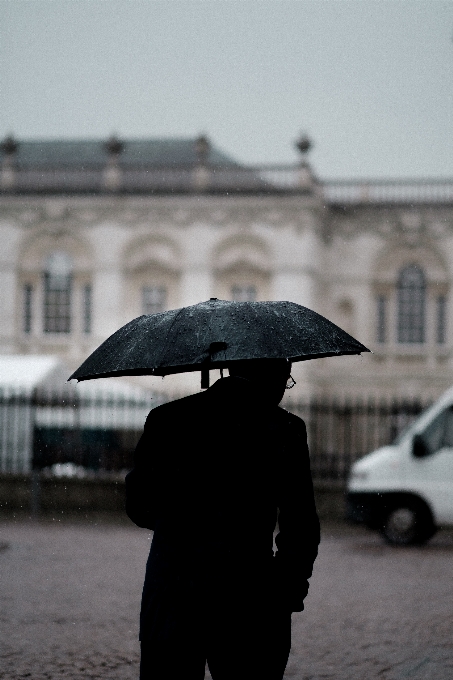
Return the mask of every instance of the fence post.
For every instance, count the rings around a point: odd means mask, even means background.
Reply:
[[[33,466],[31,473],[31,486],[30,509],[31,515],[33,519],[37,519],[40,514],[41,510],[41,473],[39,469]]]
[[[31,444],[32,448],[31,455],[30,495],[30,511],[32,519],[37,519],[41,511],[41,472],[38,463],[36,459],[37,455],[36,428],[36,413],[39,399],[37,390],[34,390],[30,397],[30,402],[31,412],[30,423],[32,436],[31,437]]]

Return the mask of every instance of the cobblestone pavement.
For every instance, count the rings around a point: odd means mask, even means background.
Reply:
[[[131,526],[103,521],[82,523],[46,521],[0,521],[0,678],[11,680],[26,678],[37,680],[52,678],[81,679],[130,680],[138,678],[138,609],[150,534]],[[338,526],[325,529],[305,612],[293,615],[293,648],[285,677],[300,680],[400,680],[448,680],[453,677],[453,533],[441,532],[425,548],[395,549],[387,546],[374,534]]]

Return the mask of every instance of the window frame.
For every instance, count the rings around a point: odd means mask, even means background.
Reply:
[[[146,284],[141,286],[141,304],[142,314],[146,315],[151,314],[161,313],[167,309],[168,309],[168,302],[169,292],[167,286],[158,284]],[[150,297],[153,297],[153,293],[156,293],[156,300],[153,302],[146,301],[146,297],[150,293]],[[157,307],[152,311],[148,311],[154,307],[153,306]]]
[[[388,332],[388,296],[379,293],[376,297],[376,342],[381,345],[385,344],[387,342]]]
[[[422,345],[426,344],[427,296],[427,289],[426,276],[423,268],[414,262],[400,269],[397,280],[396,293],[397,316],[396,325],[396,341],[398,345]]]
[[[59,277],[61,284],[52,286],[52,277],[56,283],[57,278],[48,272],[44,272],[43,277],[43,313],[42,317],[43,331],[44,335],[67,335],[71,334],[72,328],[72,295],[73,289],[72,274],[63,275]]]
[[[93,294],[92,283],[84,283],[82,290],[82,331],[84,335],[88,335],[92,333],[92,323],[93,317],[92,310]]]
[[[230,292],[232,301],[241,302],[256,302],[258,299],[258,290],[256,284],[247,284],[243,285],[234,283],[231,286]],[[246,291],[245,295],[241,295],[236,291]],[[252,296],[248,294],[252,291]]]
[[[25,282],[22,287],[22,331],[27,335],[31,335],[33,331],[33,321],[34,317],[33,313],[34,295],[34,287],[32,283]]]
[[[446,344],[447,340],[447,298],[446,294],[436,295],[436,344],[442,346]]]

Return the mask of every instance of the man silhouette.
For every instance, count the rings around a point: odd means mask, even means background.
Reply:
[[[213,680],[282,680],[291,646],[291,612],[302,610],[319,542],[319,525],[314,501],[304,421],[278,407],[292,367],[285,359],[232,362],[229,367],[230,377],[218,380],[206,391],[161,406],[151,411],[135,453],[134,469],[126,477],[126,512],[136,525],[155,531],[146,570],[140,619],[141,661],[140,680],[203,680],[207,661]],[[274,557],[273,534],[278,516],[278,533],[275,540],[277,551]]]

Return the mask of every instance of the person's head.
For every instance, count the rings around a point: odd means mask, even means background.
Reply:
[[[282,399],[291,371],[291,363],[285,359],[258,359],[256,360],[244,360],[231,362],[228,366],[230,375],[247,379],[259,387],[261,397],[266,401],[277,405]]]

